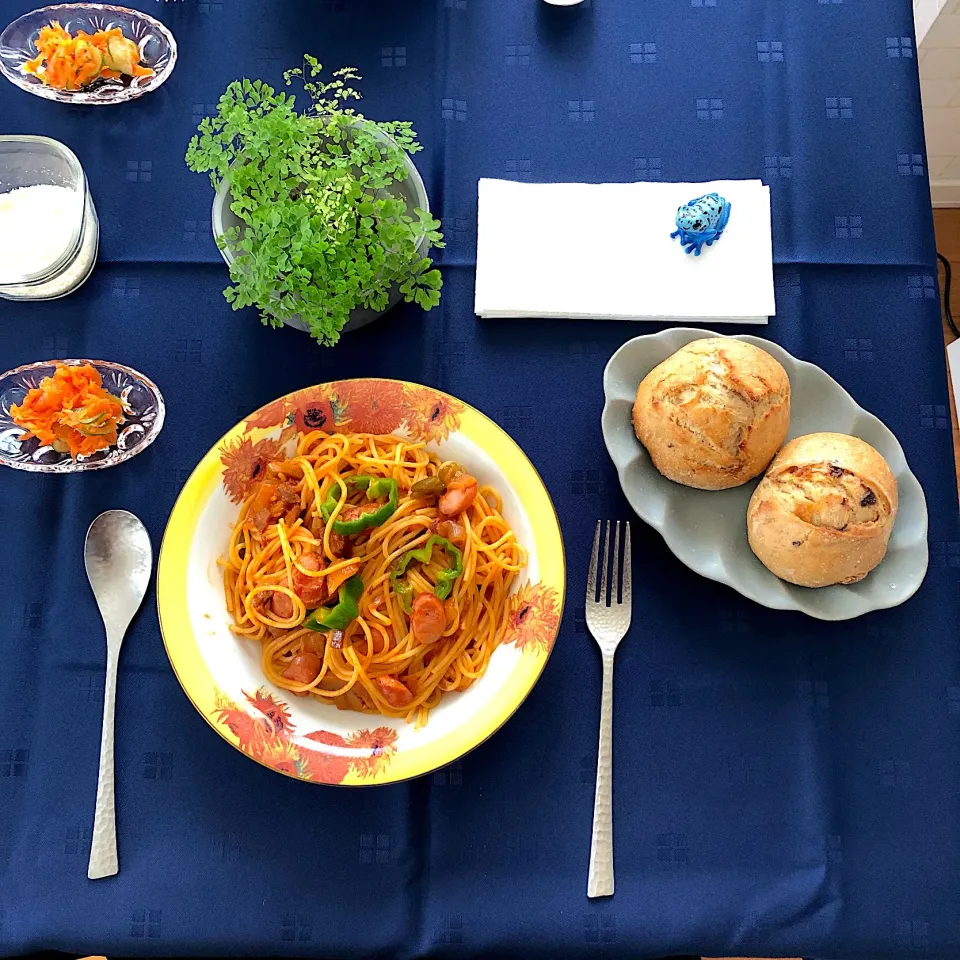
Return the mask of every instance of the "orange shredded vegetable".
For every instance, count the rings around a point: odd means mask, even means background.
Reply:
[[[153,70],[140,66],[140,50],[134,41],[124,37],[120,27],[89,34],[81,30],[73,37],[56,20],[49,25],[42,27],[34,44],[39,56],[23,64],[25,72],[34,74],[48,86],[62,90],[78,90],[100,78],[117,79],[123,74],[139,77],[153,76]]]
[[[116,443],[118,425],[124,413],[123,401],[105,391],[99,373],[90,365],[68,365],[58,362],[53,376],[44,378],[39,385],[28,392],[22,404],[11,406],[10,412],[14,422],[28,431],[21,439],[33,437],[61,452],[69,452],[74,460],[79,455],[86,455]]]

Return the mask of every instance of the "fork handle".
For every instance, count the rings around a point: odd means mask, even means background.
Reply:
[[[603,676],[595,801],[587,892],[589,898],[614,895],[612,794],[612,732],[613,710],[613,679],[614,657],[612,653],[604,653],[602,657]]]
[[[114,717],[119,645],[114,649],[108,649],[106,669],[100,759],[95,812],[88,869],[88,879],[98,879],[118,874],[117,842],[115,820],[114,779]]]

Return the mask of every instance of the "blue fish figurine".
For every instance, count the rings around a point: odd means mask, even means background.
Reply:
[[[729,219],[731,206],[730,202],[713,192],[694,199],[678,209],[675,220],[678,229],[670,235],[671,239],[679,237],[687,255],[693,253],[698,257],[704,245],[709,246],[720,238]]]

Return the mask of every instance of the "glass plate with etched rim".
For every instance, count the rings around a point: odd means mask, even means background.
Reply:
[[[44,7],[27,13],[10,23],[0,35],[0,73],[17,86],[37,96],[64,103],[98,105],[121,103],[138,97],[159,87],[171,73],[177,60],[177,45],[170,31],[159,21],[142,12],[123,7],[92,3],[66,3]],[[136,42],[140,51],[141,65],[154,70],[153,76],[137,78],[124,75],[118,79],[99,79],[78,91],[57,90],[46,85],[37,76],[24,72],[24,64],[37,55],[35,43],[41,28],[57,20],[71,35],[80,30],[90,33],[119,27],[124,36]]]
[[[107,361],[72,359],[60,361],[53,360],[28,364],[0,374],[0,465],[33,472],[50,473],[68,473],[109,468],[130,459],[148,447],[160,432],[165,418],[165,403],[156,385],[141,373],[124,365]],[[97,370],[107,391],[121,399],[126,410],[119,426],[117,444],[73,461],[68,453],[61,453],[33,438],[22,440],[25,431],[12,421],[10,407],[21,403],[29,390],[38,386],[45,377],[52,376],[58,362],[73,365],[89,364]]]

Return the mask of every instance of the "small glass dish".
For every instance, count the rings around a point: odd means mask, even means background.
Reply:
[[[160,432],[165,418],[165,402],[156,385],[141,373],[121,364],[106,361],[70,359],[61,361],[53,360],[28,364],[0,374],[0,465],[33,472],[52,473],[67,473],[108,468],[128,460],[148,447]],[[100,373],[104,388],[123,402],[125,413],[120,422],[117,443],[87,456],[79,456],[74,461],[68,453],[61,453],[33,438],[23,440],[24,429],[13,422],[10,411],[11,406],[21,404],[29,390],[38,387],[43,378],[53,376],[58,362],[70,365],[90,364]]]
[[[99,105],[121,103],[138,97],[159,87],[171,73],[177,60],[177,45],[171,33],[162,23],[142,12],[118,6],[90,3],[67,3],[49,6],[26,13],[8,25],[0,35],[0,73],[21,89],[43,98],[65,103]],[[125,37],[136,42],[140,51],[141,65],[155,71],[151,77],[136,78],[124,75],[117,79],[98,79],[78,91],[58,90],[44,84],[40,78],[24,71],[24,64],[37,55],[35,43],[41,28],[58,21],[64,29],[73,34],[80,30],[90,33],[119,27]]]

